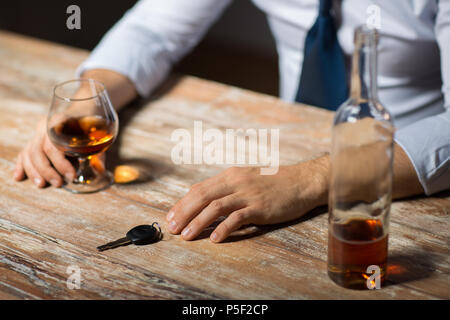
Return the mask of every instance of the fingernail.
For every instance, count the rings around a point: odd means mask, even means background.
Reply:
[[[172,211],[170,211],[167,216],[166,218],[168,222],[169,221],[173,219],[172,218],[174,217],[174,212]]]
[[[14,171],[13,177],[16,181],[17,180],[19,176],[19,172],[17,170],[15,173]]]
[[[51,179],[50,182],[54,187],[55,185],[55,187],[59,185],[59,181],[56,179]]]
[[[67,173],[63,176],[65,176],[66,180],[71,181],[75,178],[74,177],[72,173]]]
[[[41,184],[42,180],[43,179],[37,178],[35,178],[34,181],[34,183],[38,186]]]
[[[218,240],[218,236],[216,232],[213,232],[210,237],[210,239],[214,242],[216,242]]]
[[[182,236],[185,237],[186,237],[191,234],[191,230],[192,231],[190,227],[188,227],[184,229],[182,233]]]
[[[174,220],[172,220],[169,225],[169,229],[172,231],[175,231],[177,226],[176,221]]]

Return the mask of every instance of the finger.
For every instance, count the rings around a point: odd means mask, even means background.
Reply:
[[[49,141],[47,136],[43,149],[48,158],[59,173],[65,177],[68,181],[72,181],[76,176],[76,172],[70,161],[65,158],[64,153],[59,150]]]
[[[16,162],[15,170],[14,171],[13,178],[17,181],[23,180],[25,177],[25,172],[23,167],[22,152],[18,155]]]
[[[197,215],[212,201],[226,196],[232,193],[231,188],[216,177],[214,177],[197,184],[193,185],[189,192],[170,210],[167,219],[169,223],[169,231],[174,234],[178,233],[185,227],[186,223],[192,220]]]
[[[243,225],[250,223],[250,217],[251,213],[247,207],[236,211],[232,213],[223,221],[218,225],[210,237],[211,241],[216,242],[220,242],[227,238],[232,232],[238,229]]]
[[[191,222],[185,221],[179,221],[180,225],[189,223],[183,230],[181,234],[184,240],[191,240],[198,236],[203,230],[212,224],[215,220],[221,216],[226,216],[234,211],[245,207],[245,203],[240,196],[235,194],[231,194],[223,198],[214,200],[194,218]]]
[[[56,187],[60,187],[62,185],[63,181],[61,177],[56,170],[52,167],[50,162],[47,157],[44,153],[41,148],[35,147],[32,152],[33,156],[31,159],[31,161],[34,167],[43,178],[52,185]]]
[[[23,163],[25,172],[28,178],[34,182],[40,188],[45,186],[45,181],[34,167],[30,159],[30,155],[28,151],[25,151],[23,155]]]

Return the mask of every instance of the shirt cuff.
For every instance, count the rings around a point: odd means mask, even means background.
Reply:
[[[426,194],[430,195],[450,188],[450,109],[447,112],[421,120],[399,130],[395,134],[395,140],[405,152],[413,164],[419,180]]]

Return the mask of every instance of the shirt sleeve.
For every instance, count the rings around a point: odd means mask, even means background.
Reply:
[[[401,146],[408,156],[413,164],[421,184],[426,194],[429,195],[443,190],[450,189],[450,1],[439,1],[439,5],[435,25],[435,32],[440,50],[441,56],[441,69],[443,84],[442,90],[444,95],[444,112],[440,114],[418,121],[397,131],[395,140]]]
[[[127,76],[134,84],[138,93],[146,98],[152,91],[167,75],[174,64],[186,54],[198,43],[209,27],[227,7],[231,0],[197,0],[193,1],[179,0],[141,0],[122,17],[105,35],[88,58],[78,68],[76,73],[79,77],[86,69],[100,68],[112,70]]]

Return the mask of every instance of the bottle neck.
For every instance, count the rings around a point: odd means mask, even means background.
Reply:
[[[378,100],[377,71],[377,41],[374,37],[366,35],[357,38],[355,42],[355,49],[353,55],[352,62],[351,85],[350,95],[354,100],[361,101]]]

